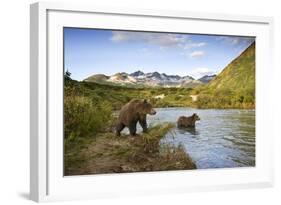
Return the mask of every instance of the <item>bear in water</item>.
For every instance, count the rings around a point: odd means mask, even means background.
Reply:
[[[184,116],[180,116],[177,121],[177,126],[180,128],[184,128],[193,127],[194,129],[195,125],[195,122],[201,119],[199,117],[195,112],[193,115],[188,117]]]
[[[137,123],[138,121],[143,129],[143,133],[147,131],[147,127],[146,116],[147,114],[151,115],[155,115],[156,111],[154,110],[152,105],[146,100],[140,100],[134,99],[129,102],[123,106],[119,114],[118,120],[116,126],[116,135],[120,137],[120,132],[126,127],[130,128],[129,129],[130,135],[134,136],[135,134],[136,136],[136,129]]]

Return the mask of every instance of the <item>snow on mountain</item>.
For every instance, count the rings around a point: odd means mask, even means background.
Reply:
[[[111,75],[107,81],[115,83],[128,84],[133,84],[137,82],[137,80],[133,77],[129,75],[128,74],[123,72],[124,73],[117,73],[112,76]]]
[[[149,86],[156,87],[154,86],[167,87],[193,87],[200,84],[205,83],[205,82],[200,80],[196,80],[192,77],[187,75],[186,76],[172,75],[168,75],[164,73],[154,72],[145,73],[139,70],[130,74],[124,72],[118,73],[115,74],[111,76],[102,77],[103,83],[111,83],[123,85]],[[97,82],[101,83],[101,79],[99,74],[97,75],[93,75],[84,80],[90,82],[88,81],[96,82],[97,76],[99,76],[99,81]]]
[[[198,81],[201,81],[203,83],[207,83],[216,77],[215,73],[214,75],[206,75],[198,79]]]

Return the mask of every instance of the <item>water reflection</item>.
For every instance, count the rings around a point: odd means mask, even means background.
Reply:
[[[188,134],[192,136],[195,136],[200,134],[199,131],[197,131],[195,127],[190,127],[186,128],[177,128],[178,133],[182,134],[183,135]]]
[[[188,115],[196,112],[201,119],[199,123],[196,124],[196,128],[187,128],[183,129],[175,128],[172,133],[168,133],[161,143],[169,143],[177,145],[182,144],[193,159],[198,167],[199,168],[239,167],[255,166],[255,110],[233,110],[231,109],[227,110],[205,109],[204,110],[188,108],[161,108],[157,110],[157,115],[148,118],[148,123],[152,126],[159,123],[168,122],[176,123],[178,117],[182,115]]]

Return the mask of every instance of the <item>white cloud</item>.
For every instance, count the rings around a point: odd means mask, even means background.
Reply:
[[[139,32],[117,31],[114,31],[112,32],[113,36],[111,38],[112,41],[117,42],[123,42],[134,41],[138,42],[138,41],[156,45],[159,45],[160,47],[164,47],[181,46],[186,41],[187,37],[183,35],[177,34],[157,33]]]
[[[198,79],[206,75],[211,75],[216,74],[216,72],[209,68],[205,67],[201,67],[193,69],[190,73],[190,75],[196,79]]]
[[[217,40],[218,40],[231,45],[238,45],[242,43],[249,44],[250,44],[256,39],[251,37],[247,37],[231,36],[219,36],[218,38],[217,36]]]
[[[196,58],[201,57],[205,55],[205,52],[203,51],[194,51],[190,53],[189,56],[193,58]]]
[[[179,53],[180,55],[184,55],[188,56],[192,58],[197,58],[201,57],[205,55],[205,51],[194,51],[190,53],[188,53],[184,50],[200,48],[206,45],[206,43],[204,42],[193,42],[189,35],[162,33],[141,32],[127,31],[113,31],[112,34],[111,40],[116,43],[121,42],[141,42],[149,44],[159,46],[160,51],[164,51],[167,49],[171,47],[176,47],[180,50]],[[144,48],[143,53],[147,53]]]
[[[190,42],[188,43],[184,46],[184,50],[185,49],[197,48],[202,47],[206,45],[206,43],[204,42],[194,43]]]

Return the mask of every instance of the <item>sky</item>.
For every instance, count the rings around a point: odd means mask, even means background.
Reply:
[[[64,28],[64,69],[71,73],[71,78],[80,81],[94,74],[99,74],[112,75],[119,72],[124,72],[131,73],[140,70],[146,73],[155,71],[172,75],[191,76],[197,79],[205,75],[218,74],[227,65],[249,46],[256,39],[253,37],[230,36],[192,34],[164,33],[154,32],[130,31],[109,30],[76,28]]]

